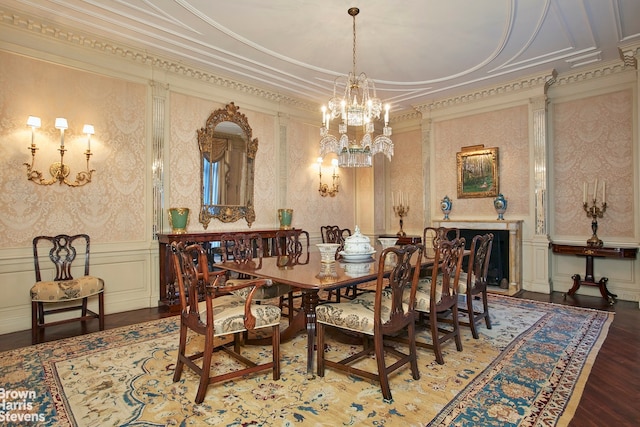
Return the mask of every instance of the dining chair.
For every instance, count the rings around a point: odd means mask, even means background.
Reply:
[[[425,257],[430,258],[434,258],[436,249],[440,241],[445,240],[450,240],[460,238],[460,231],[458,228],[444,227],[426,227],[423,231],[423,240],[425,247]]]
[[[309,244],[310,240],[308,231],[296,229],[278,230],[275,234],[275,244],[278,266],[281,268],[292,268],[296,265],[304,265],[309,263]],[[300,290],[291,286],[285,295],[280,296],[279,306],[281,310],[286,306],[286,316],[290,324],[295,312],[294,304],[295,300],[301,298],[302,295]]]
[[[346,238],[352,235],[351,229],[345,228],[341,228],[337,225],[326,225],[320,227],[322,239],[322,243],[336,243],[340,245],[336,250],[335,256],[336,260],[340,258],[339,252],[343,250]],[[355,297],[357,294],[357,286],[353,285],[345,288],[344,292],[344,296],[349,297]],[[340,302],[341,295],[340,290],[337,289],[335,298],[337,302]],[[327,299],[332,299],[334,291],[332,290],[328,292]]]
[[[226,271],[225,281],[224,286],[235,286],[240,285],[245,281],[254,279],[250,272],[253,270],[258,270],[262,267],[263,257],[263,238],[259,233],[249,232],[241,232],[237,233],[229,233],[223,234],[220,238],[220,244],[222,248],[222,262],[231,262],[241,265],[247,273],[237,273]],[[258,303],[267,300],[275,299],[287,294],[291,289],[290,285],[275,283],[271,286],[262,288],[257,291],[252,299]],[[249,289],[245,287],[233,291],[235,295],[246,299]]]
[[[325,366],[351,374],[378,381],[384,398],[388,401],[392,400],[389,379],[389,374],[395,371],[405,364],[409,364],[413,379],[418,380],[417,352],[415,338],[415,320],[416,290],[423,251],[423,245],[408,245],[401,247],[390,247],[381,252],[378,263],[378,272],[375,292],[364,293],[351,300],[344,302],[330,302],[316,306],[317,340],[318,357],[317,362],[317,374],[323,378],[325,374]],[[358,334],[363,337],[363,346],[361,350],[340,360],[331,360],[327,358],[330,350],[325,349],[325,336],[327,327]],[[405,331],[407,335],[408,349],[407,354],[394,346],[385,345],[385,337],[398,334]],[[371,354],[375,355],[377,371],[366,370],[361,366],[353,366],[357,361],[368,358]],[[396,259],[388,278],[385,281],[385,260],[394,254]],[[388,365],[385,357],[395,359],[394,363]],[[403,297],[406,293],[408,299],[403,303]]]
[[[86,333],[86,321],[97,317],[99,324],[99,330],[104,330],[104,279],[90,275],[90,237],[86,234],[69,235],[63,234],[54,236],[37,236],[32,240],[36,283],[31,288],[30,292],[32,309],[32,345],[44,341],[44,331],[46,327],[78,321],[82,322],[82,332]],[[43,280],[43,273],[40,262],[39,249],[48,251],[48,257],[55,267],[55,276],[50,280]],[[45,320],[46,315],[80,310],[80,316],[47,322]],[[72,267],[79,254],[84,260],[84,268],[81,276],[76,275],[76,279],[72,274]],[[88,297],[98,296],[98,314],[88,308]],[[75,301],[72,305],[66,304],[71,301]],[[49,308],[56,304],[58,308]]]
[[[456,238],[452,240],[440,240],[437,245],[433,260],[433,265],[430,277],[422,278],[418,282],[415,299],[417,313],[426,315],[419,317],[421,325],[423,319],[428,321],[431,334],[431,343],[417,340],[416,345],[425,348],[433,349],[437,362],[442,365],[444,361],[442,350],[443,343],[451,339],[455,339],[457,351],[462,351],[462,344],[458,319],[458,285],[465,248],[465,238]],[[451,328],[447,328],[439,322],[438,316],[446,313],[451,313]],[[405,303],[409,303],[411,295],[405,291]]]
[[[173,263],[180,292],[180,331],[178,355],[173,378],[174,383],[179,381],[185,364],[199,376],[199,384],[195,399],[195,403],[202,403],[209,385],[268,369],[272,370],[273,380],[280,379],[280,337],[279,326],[281,315],[280,308],[271,304],[254,304],[253,297],[260,289],[271,286],[271,281],[267,279],[246,280],[232,286],[227,284],[220,286],[221,280],[225,274],[224,270],[210,272],[207,266],[207,254],[200,244],[186,245],[182,242],[172,242],[171,249]],[[259,360],[251,360],[241,354],[243,336],[247,331],[271,328],[271,338],[272,356],[269,361]],[[245,366],[234,371],[216,372],[212,375],[212,358],[215,351],[222,351]],[[190,335],[189,331],[204,336],[204,343],[202,348],[191,354],[187,353],[187,339]],[[241,290],[247,290],[246,298],[242,298],[232,293]],[[215,339],[222,339],[230,335],[234,338],[228,342],[221,341],[216,345]],[[206,295],[204,301],[199,302],[198,293]],[[201,359],[201,365],[194,362]],[[190,347],[194,344],[190,339]]]
[[[488,270],[494,235],[490,233],[474,236],[471,243],[470,252],[466,272],[460,272],[458,292],[461,295],[465,294],[466,304],[459,305],[459,310],[468,316],[468,321],[460,321],[460,325],[469,326],[475,339],[479,338],[476,325],[484,318],[487,329],[491,329],[491,325],[487,297],[487,280]],[[474,307],[473,303],[476,298],[481,298],[483,309],[484,310],[480,311]]]

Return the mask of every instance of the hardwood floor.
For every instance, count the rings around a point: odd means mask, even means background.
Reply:
[[[636,302],[621,301],[610,307],[604,300],[598,297],[577,296],[564,298],[562,293],[554,293],[550,295],[534,293],[525,291],[516,297],[567,305],[614,311],[615,318],[610,327],[608,335],[598,355],[584,390],[583,395],[570,426],[577,427],[600,426],[640,426],[640,405],[638,401],[640,394],[640,310]],[[170,316],[156,308],[147,308],[128,312],[106,315],[105,327],[109,329]],[[30,330],[0,335],[0,352],[31,345]],[[81,334],[80,324],[69,324],[47,329],[46,340],[51,341]],[[88,332],[97,331],[97,320],[89,323]]]

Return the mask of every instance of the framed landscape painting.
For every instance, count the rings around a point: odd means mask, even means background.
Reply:
[[[499,189],[498,164],[498,148],[483,148],[483,146],[476,147],[463,148],[462,151],[457,153],[457,194],[458,198],[473,198],[494,197],[498,195]]]

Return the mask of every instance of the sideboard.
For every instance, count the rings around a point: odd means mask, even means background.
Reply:
[[[484,231],[503,230],[508,232],[508,258],[509,284],[508,289],[501,290],[492,286],[490,290],[492,292],[513,295],[519,293],[522,289],[522,225],[523,221],[518,220],[437,220],[432,222],[434,227],[444,227]]]
[[[273,256],[275,248],[274,240],[276,233],[280,229],[268,229],[264,230],[246,230],[232,231],[228,230],[222,231],[175,234],[171,233],[161,233],[157,234],[159,245],[159,268],[160,294],[159,307],[169,310],[171,312],[176,312],[180,310],[179,301],[179,294],[175,282],[175,278],[173,266],[171,262],[171,258],[170,246],[172,242],[196,243],[205,244],[209,243],[220,242],[222,236],[226,234],[241,233],[257,233],[263,238],[263,244],[264,256]]]

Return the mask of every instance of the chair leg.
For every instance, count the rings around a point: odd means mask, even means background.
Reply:
[[[469,325],[474,339],[478,339],[479,337],[476,325],[476,318],[474,309],[473,304],[473,295],[469,292],[467,292],[467,313],[469,320]]]
[[[206,334],[204,346],[204,352],[202,360],[202,368],[201,368],[199,385],[195,400],[195,403],[199,404],[203,402],[207,390],[210,383],[210,374],[212,355],[214,346],[213,337],[213,333],[209,334]]]
[[[280,380],[280,336],[279,325],[274,325],[272,328],[272,340],[273,374],[273,380]]]
[[[324,359],[325,361],[324,342],[324,335],[325,329],[324,324],[317,322],[316,330],[317,340],[317,375],[320,377],[324,377],[325,370],[325,366]]]
[[[417,361],[417,347],[415,333],[415,322],[409,323],[408,328],[409,348],[411,360],[410,364],[411,368],[412,376],[414,380],[419,380],[420,376]]]
[[[492,329],[489,313],[487,294],[486,288],[482,293],[482,298],[484,313],[485,321],[487,329]]]
[[[104,316],[104,292],[100,292],[98,296],[99,310],[98,312],[99,316],[99,330],[103,331],[105,327]]]
[[[183,362],[182,357],[186,357],[185,351],[186,349],[187,327],[183,324],[181,324],[180,329],[179,346],[177,360],[176,365],[174,371],[173,382],[176,382],[180,380],[184,365],[184,360]]]
[[[38,343],[39,328],[38,327],[38,302],[32,302],[32,345]]]
[[[435,355],[437,363],[443,365],[444,361],[441,348],[441,344],[439,338],[438,326],[437,321],[437,313],[433,310],[429,315],[429,320],[432,338],[433,344],[433,348]]]
[[[456,345],[457,351],[460,351],[459,352],[463,350],[460,332],[459,320],[458,315],[459,315],[458,311],[457,304],[454,304],[452,308],[453,320],[453,328],[455,335],[454,334]],[[473,320],[471,323],[474,324]]]
[[[374,337],[374,341],[375,355],[377,364],[378,374],[378,378],[383,396],[384,399],[388,401],[392,401],[392,394],[391,394],[388,376],[384,355],[384,344],[383,340],[382,335],[377,335]]]

